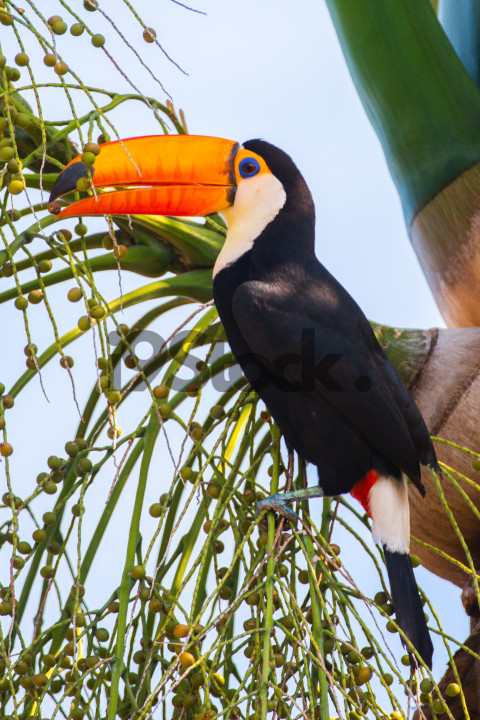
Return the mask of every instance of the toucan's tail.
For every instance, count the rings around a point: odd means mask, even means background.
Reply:
[[[413,645],[427,666],[431,669],[432,665],[433,646],[427,626],[423,609],[410,558],[407,553],[391,552],[383,544],[383,547],[391,591],[392,599],[398,625]]]

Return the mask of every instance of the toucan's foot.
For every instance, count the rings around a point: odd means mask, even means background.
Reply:
[[[272,510],[276,512],[281,516],[286,518],[293,522],[298,521],[298,515],[288,505],[291,500],[289,497],[285,498],[285,494],[275,494],[261,500],[257,503],[256,513],[258,517],[264,511]]]
[[[296,521],[298,516],[288,505],[293,502],[307,500],[313,498],[324,496],[323,490],[318,486],[314,487],[306,488],[283,493],[275,494],[260,501],[257,505],[257,517],[262,511],[269,510],[273,510],[282,516],[292,521]]]

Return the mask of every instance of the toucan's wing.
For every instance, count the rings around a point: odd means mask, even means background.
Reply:
[[[394,368],[379,346],[364,315],[347,293],[338,285],[324,288],[320,298],[312,295],[308,288],[297,288],[294,296],[285,284],[251,281],[241,285],[233,296],[232,309],[236,322],[250,349],[268,371],[284,385],[289,385],[292,392],[304,393],[306,397],[330,408],[373,447],[406,473],[422,489],[418,462],[422,459],[416,445],[415,436],[423,437],[426,445],[431,443],[422,418],[414,402]]]

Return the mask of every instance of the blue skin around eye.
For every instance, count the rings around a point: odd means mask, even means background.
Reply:
[[[258,161],[254,158],[244,158],[239,165],[239,170],[241,177],[245,178],[254,176],[259,172],[260,168]],[[255,166],[255,170],[250,172],[244,172],[243,168],[247,164],[252,164]]]

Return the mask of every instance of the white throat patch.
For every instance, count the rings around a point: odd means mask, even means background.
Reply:
[[[228,227],[225,243],[216,261],[213,271],[213,276],[239,258],[252,247],[255,240],[270,222],[274,219],[286,202],[286,194],[282,184],[275,176],[269,173],[263,173],[258,176],[242,180],[238,185],[234,205],[220,212]]]

